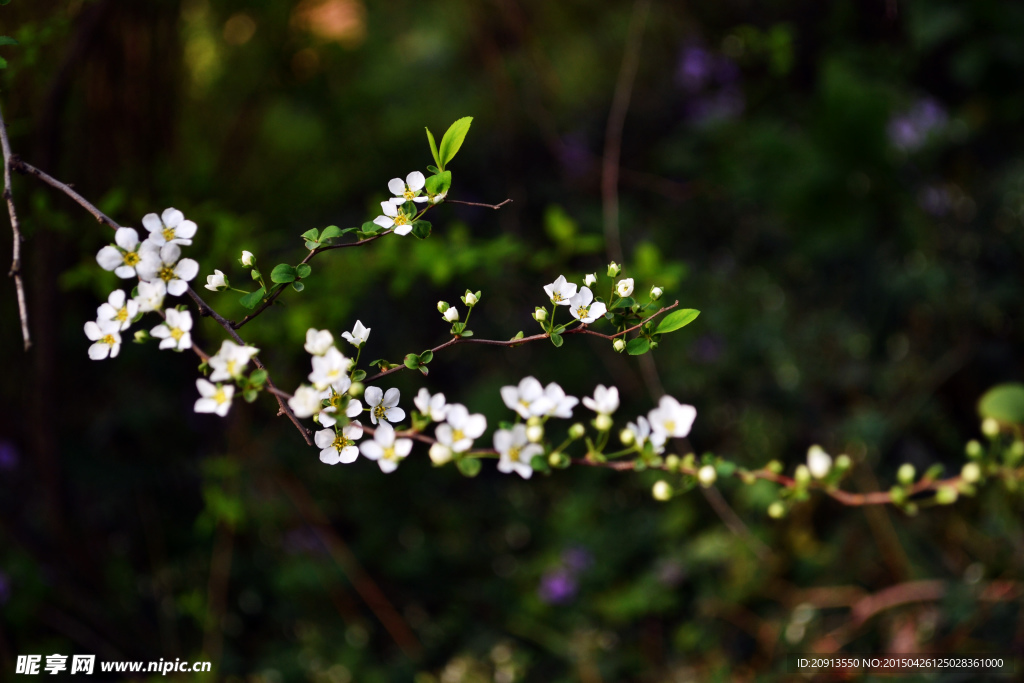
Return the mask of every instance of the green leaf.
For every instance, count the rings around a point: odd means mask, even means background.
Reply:
[[[431,233],[432,225],[429,221],[419,220],[413,223],[412,232],[413,235],[420,239],[426,239]]]
[[[310,240],[306,240],[304,243],[306,248],[310,250],[316,249],[316,248],[320,246],[319,242],[315,242]]]
[[[610,310],[613,310],[623,308],[630,308],[635,304],[635,300],[630,297],[624,297],[619,299],[616,303],[611,306]]]
[[[0,59],[0,69],[4,69],[7,67],[7,63],[5,59],[1,58]]]
[[[463,117],[453,123],[446,132],[443,137],[440,145],[439,152],[438,166],[443,170],[445,166],[454,157],[461,147],[472,122],[472,117]]]
[[[661,320],[655,332],[662,334],[675,331],[687,325],[697,318],[700,313],[700,310],[690,309],[682,309],[670,313]]]
[[[530,465],[532,470],[543,473],[547,473],[550,472],[550,466],[546,457],[539,455],[531,457]]]
[[[555,347],[561,347],[563,343],[563,339],[561,335],[556,332],[552,332],[550,336],[551,341]]]
[[[249,380],[251,384],[259,386],[263,385],[266,381],[267,377],[267,372],[263,369],[259,369],[251,373]]]
[[[255,308],[263,298],[265,291],[262,287],[254,292],[251,292],[243,296],[239,300],[242,306],[250,310]]]
[[[410,369],[414,369],[418,368],[420,364],[419,358],[416,354],[410,353],[405,356],[404,363],[405,366]]]
[[[255,389],[248,389],[243,392],[244,400],[249,403],[253,403],[257,399],[259,391]]]
[[[255,268],[253,268],[250,272],[252,280],[258,280],[261,276],[261,274],[259,270]]]
[[[482,466],[480,460],[475,458],[467,457],[466,458],[462,458],[457,461],[457,466],[462,474],[468,477],[474,477],[478,475]]]
[[[429,195],[434,195],[439,194],[449,190],[451,183],[451,175],[450,171],[446,171],[437,175],[430,176],[426,178],[425,188]]]
[[[301,236],[307,240],[315,242],[319,241],[319,233],[318,229],[314,228],[302,233]]]
[[[512,339],[513,340],[523,339],[524,335],[523,331],[519,331]]]
[[[373,235],[378,233],[384,230],[384,228],[371,221],[368,221],[363,223],[360,229],[362,232],[368,235]]]
[[[459,336],[464,337],[472,337],[474,333],[473,334],[472,330],[465,329],[459,333]]]
[[[434,137],[429,129],[425,127],[427,138],[435,164],[443,168],[443,164],[440,159],[436,143]]]
[[[352,372],[351,380],[354,382],[362,381],[366,376],[366,372],[360,369]]]
[[[427,366],[423,365],[421,365],[417,368],[421,373],[422,375],[426,376],[429,374],[429,370]]]
[[[296,270],[293,266],[286,264],[279,264],[273,268],[270,277],[271,281],[275,283],[282,284],[288,283],[294,281],[296,278]]]
[[[433,358],[433,353],[431,350],[427,350],[419,355],[420,363],[423,364],[427,364],[431,362]]]
[[[303,291],[305,287],[304,283],[299,281],[295,281],[291,283],[292,288],[297,292]]]
[[[305,278],[309,276],[311,272],[311,266],[303,263],[296,266],[295,269],[295,273],[298,278]]]
[[[978,411],[982,418],[992,418],[1000,422],[1018,424],[1024,424],[1024,384],[1016,383],[1006,383],[991,388],[980,398],[978,405]]]
[[[321,241],[335,237],[340,236],[346,232],[340,229],[337,225],[326,226],[321,234],[320,239]]]
[[[650,350],[650,340],[644,337],[638,337],[627,342],[626,350],[629,355],[642,355]]]
[[[436,175],[440,173],[442,172],[435,166],[433,165],[428,165],[427,170]]]
[[[0,36],[0,46],[9,45],[19,45],[18,41],[8,36]],[[0,4],[7,4],[1,2]]]

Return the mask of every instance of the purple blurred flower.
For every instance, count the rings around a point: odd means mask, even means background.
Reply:
[[[17,467],[20,459],[18,452],[13,443],[4,440],[0,442],[0,470],[12,470]]]
[[[542,575],[538,591],[540,599],[548,604],[560,604],[570,601],[576,594],[578,587],[575,577],[566,569],[561,568],[551,570]]]
[[[10,581],[8,576],[0,570],[0,605],[4,604],[9,600],[11,593]]]
[[[676,82],[683,88],[692,92],[701,90],[711,79],[715,64],[715,57],[703,48],[696,46],[688,46],[683,49],[679,57],[676,76]]]
[[[947,214],[951,208],[952,202],[949,192],[944,187],[938,186],[927,186],[918,193],[918,205],[927,213],[936,217],[941,217]]]
[[[944,108],[935,100],[931,98],[924,98],[915,103],[911,108],[892,117],[887,125],[887,131],[891,144],[898,149],[905,151],[913,151],[922,147],[932,133],[936,132],[945,125],[948,117]]]
[[[689,106],[689,112],[690,118],[699,123],[708,123],[735,119],[742,113],[745,107],[745,100],[742,90],[734,86],[727,86],[715,92],[694,97]]]
[[[590,567],[593,563],[594,559],[591,553],[585,547],[577,546],[565,550],[562,555],[562,562],[568,571],[576,574],[581,573]]]

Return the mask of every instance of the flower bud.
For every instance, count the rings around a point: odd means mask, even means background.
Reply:
[[[965,452],[968,457],[972,459],[979,459],[983,454],[983,449],[980,443],[976,440],[971,439],[966,445]]]
[[[794,477],[796,484],[806,486],[811,480],[811,473],[809,469],[806,465],[802,464],[797,466]]]
[[[620,431],[619,438],[622,444],[626,446],[629,446],[633,444],[635,440],[635,436],[632,430],[625,428]]]
[[[626,278],[619,281],[616,286],[616,291],[620,297],[629,297],[633,292],[634,286],[634,282],[633,278]]]
[[[547,311],[543,308],[537,307],[534,312],[533,317],[536,321],[540,322],[544,322],[547,318]]]
[[[783,470],[783,465],[777,460],[773,460],[766,464],[765,469],[774,474],[780,474]]]
[[[937,490],[935,497],[936,502],[943,505],[947,505],[955,503],[958,497],[958,491],[952,487],[942,487]]]
[[[540,424],[535,424],[527,427],[526,432],[527,438],[530,443],[538,443],[544,438],[544,427]]]
[[[981,425],[981,430],[984,435],[990,438],[994,438],[998,435],[1000,430],[999,423],[993,418],[985,418]]]
[[[908,486],[913,483],[916,475],[915,467],[909,463],[905,463],[897,470],[897,481],[904,486]]]
[[[605,414],[599,414],[594,421],[594,425],[597,430],[603,432],[610,430],[613,425],[613,422],[610,416]]]
[[[253,254],[248,251],[243,251],[240,260],[242,265],[247,267],[251,267],[255,265],[255,258]]]
[[[433,443],[429,450],[429,456],[432,462],[436,466],[441,466],[452,460],[452,452],[450,448],[440,443]]]
[[[837,470],[843,472],[849,469],[852,465],[852,460],[847,454],[841,454],[836,457],[834,465]]]
[[[548,460],[549,465],[552,467],[561,469],[567,467],[570,463],[569,458],[563,452],[555,451],[549,455]]]
[[[767,510],[768,516],[774,519],[780,519],[785,516],[786,512],[785,504],[780,501],[774,501],[769,506]]]
[[[714,484],[717,479],[717,472],[713,465],[703,465],[698,471],[697,476],[698,480],[703,487],[707,488]]]
[[[820,446],[815,444],[810,447],[807,454],[807,460],[808,468],[812,476],[817,479],[821,479],[827,476],[831,469],[832,465],[832,458]]]
[[[597,278],[596,273],[590,273],[585,276],[584,283],[586,287],[591,287],[597,282]]]
[[[457,308],[452,306],[446,309],[443,313],[444,319],[449,322],[455,322],[459,320],[459,314]]]
[[[673,490],[670,484],[664,480],[660,480],[655,483],[652,489],[652,494],[654,499],[662,502],[670,500],[673,494]]]
[[[358,397],[362,395],[365,389],[365,385],[361,382],[357,381],[352,383],[348,390],[348,394],[353,397]]]
[[[438,312],[442,313],[442,314],[446,312],[449,307],[448,303],[444,301],[439,301],[437,304],[437,308]]]
[[[650,291],[650,297],[651,301],[656,301],[661,297],[663,293],[663,289],[655,285]]]
[[[672,472],[678,472],[680,467],[681,461],[678,455],[671,454],[665,458],[665,465],[668,470]]]
[[[134,332],[134,342],[141,344],[146,342],[150,337],[149,333],[145,329],[141,329]]]
[[[626,342],[620,338],[616,338],[613,343],[613,350],[620,353],[625,350],[626,346]]]
[[[568,434],[571,439],[576,440],[583,438],[585,434],[585,428],[583,424],[579,423],[575,423],[568,429]]]
[[[610,277],[615,277],[621,272],[621,268],[618,264],[613,261],[609,265],[607,269],[607,275]]]
[[[228,288],[227,278],[223,272],[219,270],[215,270],[213,275],[207,276],[207,283],[205,286],[208,290],[217,292]]]
[[[1015,440],[1008,450],[1011,464],[1016,464],[1024,455],[1024,441],[1019,440]]]
[[[478,301],[478,299],[474,293],[468,290],[467,289],[464,299],[466,305],[471,307],[475,305]]]
[[[977,483],[981,477],[981,468],[976,462],[969,462],[964,465],[961,471],[961,476],[964,481],[970,484]]]

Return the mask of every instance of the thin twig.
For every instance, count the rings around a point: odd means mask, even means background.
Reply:
[[[31,348],[32,343],[28,323],[28,312],[21,271],[21,244],[23,240],[11,189],[11,176],[10,171],[14,162],[11,151],[5,123],[0,111],[0,147],[2,145],[4,186],[3,196],[7,203],[12,229],[13,244],[12,255],[12,264],[8,276],[13,278],[15,283],[24,348],[26,352]]]
[[[450,199],[445,199],[444,203],[456,204],[486,208],[488,208],[496,210],[501,208],[507,204],[513,201],[510,197],[502,202],[495,205],[483,203],[470,202]]]
[[[118,224],[75,191],[71,186],[56,179],[39,169],[25,162],[19,158],[15,158],[12,163],[12,167],[18,172],[35,176],[42,181],[63,192],[94,216],[99,223],[105,224],[115,230],[119,228]]]

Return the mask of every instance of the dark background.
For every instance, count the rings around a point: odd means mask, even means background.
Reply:
[[[622,131],[618,231],[628,275],[703,313],[695,323],[665,339],[650,364],[583,337],[511,350],[462,346],[437,356],[427,380],[407,371],[393,378],[407,410],[420,385],[503,420],[498,388],[531,373],[580,397],[609,382],[624,394],[619,425],[650,408],[661,387],[699,411],[690,443],[753,468],[777,457],[791,472],[813,442],[854,458],[849,490],[888,489],[901,462],[959,470],[966,440],[978,437],[977,398],[994,383],[1021,379],[1024,164],[1022,145],[1024,5],[1002,1],[649,3],[516,0],[410,2],[171,0],[15,1],[0,8],[0,31],[21,43],[1,48],[0,101],[16,154],[77,188],[123,225],[141,228],[142,215],[174,205],[200,226],[187,255],[201,262],[197,286],[217,267],[244,286],[238,254],[251,249],[264,267],[301,258],[300,233],[312,227],[357,225],[378,215],[388,179],[431,164],[423,126],[439,135],[458,116],[475,117],[468,139],[453,164],[452,199],[509,204],[498,212],[448,204],[433,211],[431,239],[393,238],[317,257],[308,287],[241,330],[286,391],[307,375],[306,328],[350,329],[357,318],[373,330],[363,359],[400,359],[446,339],[434,303],[483,289],[472,327],[480,337],[503,338],[536,329],[529,315],[554,277],[603,270],[609,258],[601,186],[609,117],[632,22],[642,17],[637,67]],[[327,468],[265,395],[254,406],[237,401],[226,419],[194,414],[196,358],[126,343],[118,359],[90,362],[82,326],[118,281],[94,262],[111,232],[53,190],[16,175],[13,190],[26,235],[24,266],[35,346],[22,352],[13,283],[1,289],[0,666],[11,672],[18,653],[93,653],[101,659],[210,659],[218,681],[557,681],[774,680],[785,655],[838,644],[850,652],[1022,653],[1020,598],[985,599],[990,581],[1019,581],[1024,558],[1020,499],[993,482],[979,496],[911,518],[891,509],[848,510],[818,494],[780,522],[765,516],[776,488],[722,482],[722,499],[693,492],[660,505],[649,494],[657,475],[573,469],[524,481],[485,469],[476,480],[430,466],[423,448],[389,476],[368,460]],[[931,599],[894,605],[860,621],[849,607],[866,594],[927,579],[943,582]],[[229,319],[243,315],[236,296],[201,291]],[[224,333],[204,319],[194,337],[212,353]],[[726,501],[747,531],[724,523],[711,504]]]

